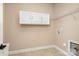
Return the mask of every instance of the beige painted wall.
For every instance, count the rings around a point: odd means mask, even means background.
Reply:
[[[65,16],[63,15],[67,15],[74,12],[74,11],[78,11],[79,9],[79,3],[57,3],[59,4],[54,4],[54,18],[59,18]]]
[[[79,42],[79,12],[74,13],[73,12],[79,10],[79,4],[4,4],[4,42],[9,42],[10,44],[10,50],[22,49],[23,48],[28,48],[41,46],[54,44],[66,51],[68,51],[68,42],[69,40],[73,40]],[[50,26],[26,26],[28,25],[24,26],[20,25],[19,22],[19,11],[21,10],[29,11],[40,12],[49,13],[50,15],[50,19],[51,23]],[[63,27],[63,29],[61,32],[60,28]],[[57,31],[59,31],[60,29],[60,34],[57,33]],[[69,13],[73,13],[73,14],[72,15]],[[53,20],[54,17],[54,22]]]
[[[53,25],[54,27],[53,22],[53,4],[30,4],[26,3],[28,4],[4,4],[4,42],[6,42],[10,43],[10,50],[14,50],[28,48],[36,47],[40,46],[44,46],[54,44],[54,38],[55,40]],[[49,13],[50,14],[50,18],[51,24],[48,26],[32,26],[26,25],[24,26],[19,24],[19,11],[22,10],[29,11],[38,12]]]
[[[55,34],[57,37],[56,37],[56,41],[55,41],[56,42],[55,45],[57,45],[59,47],[62,48],[63,50],[68,51],[68,41],[71,40],[75,41],[79,43],[79,12],[76,12],[71,14],[69,13],[73,11],[79,10],[79,4],[57,4],[55,7],[56,8],[56,10],[58,10],[58,11],[55,11],[55,14],[57,19],[54,21],[54,28],[55,28],[55,31],[56,33]],[[57,31],[60,31],[60,34],[57,33]],[[61,28],[63,28],[63,30]],[[72,10],[72,11],[69,10]],[[62,12],[61,12],[62,11]],[[59,18],[58,17],[59,17]],[[61,30],[60,29],[61,29]]]

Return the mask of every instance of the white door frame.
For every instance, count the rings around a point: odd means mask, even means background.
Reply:
[[[3,43],[3,3],[0,3],[0,44]]]

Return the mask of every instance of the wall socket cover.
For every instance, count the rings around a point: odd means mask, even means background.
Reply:
[[[63,45],[64,46],[66,46],[65,42]]]

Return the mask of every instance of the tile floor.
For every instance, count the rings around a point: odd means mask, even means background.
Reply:
[[[25,52],[12,55],[10,56],[67,56],[65,54],[55,48],[50,48],[48,49],[43,49],[36,51]]]

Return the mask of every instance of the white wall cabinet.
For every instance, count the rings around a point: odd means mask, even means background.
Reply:
[[[29,24],[29,25],[31,24],[34,25],[32,24],[37,25],[49,25],[50,21],[49,23],[49,14],[45,13],[40,13],[32,12],[24,11],[20,11],[20,24]]]

